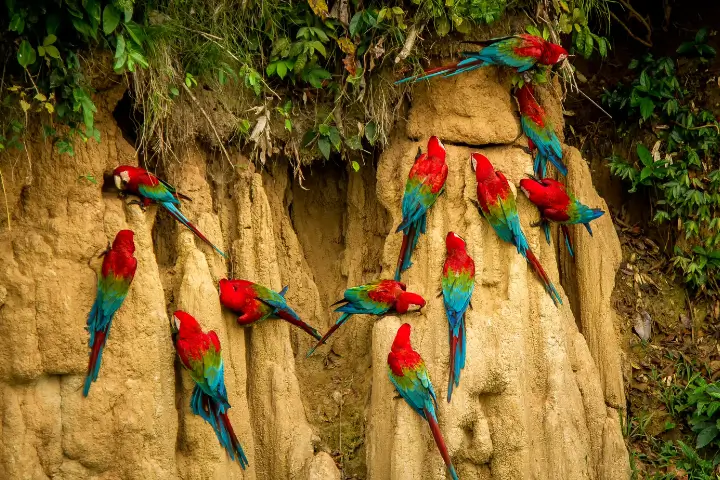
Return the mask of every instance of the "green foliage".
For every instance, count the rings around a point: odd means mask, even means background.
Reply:
[[[699,57],[700,61],[704,63],[708,62],[708,59],[715,57],[716,53],[715,49],[707,45],[707,39],[710,31],[706,28],[702,28],[697,33],[694,40],[681,44],[676,53],[687,56],[694,56]]]
[[[142,27],[132,21],[133,5],[130,1],[103,2],[99,0],[80,0],[22,2],[15,0],[6,0],[4,17],[10,20],[6,23],[0,23],[2,38],[17,45],[16,65],[9,65],[7,73],[10,85],[2,102],[5,135],[0,138],[0,148],[12,147],[21,148],[19,138],[26,123],[28,113],[44,113],[44,135],[52,138],[60,153],[73,154],[72,137],[79,137],[84,141],[90,138],[99,141],[99,132],[94,126],[94,116],[97,110],[91,98],[91,89],[85,78],[78,54],[78,45],[87,48],[95,46],[115,49],[115,68],[116,72],[133,71],[137,65],[148,67],[144,54],[145,37]],[[60,134],[53,126],[56,123],[68,126]],[[15,135],[7,138],[8,126]]]
[[[558,29],[565,34],[571,34],[571,42],[573,51],[581,55],[588,60],[596,50],[602,58],[606,57],[607,53],[610,49],[610,44],[607,38],[598,35],[591,30],[589,25],[588,14],[605,4],[602,2],[595,2],[571,1],[558,0],[557,4],[559,8],[558,25]]]
[[[682,273],[687,284],[698,291],[714,295],[720,292],[718,277],[720,272],[720,166],[717,160],[720,150],[720,125],[711,111],[696,107],[691,94],[678,78],[675,60],[668,58],[655,58],[649,54],[641,59],[632,61],[628,68],[638,73],[629,85],[621,84],[603,94],[602,100],[620,123],[620,133],[642,138],[654,137],[652,147],[638,142],[636,159],[626,159],[616,154],[609,158],[611,172],[629,182],[633,193],[641,186],[650,190],[655,210],[654,220],[659,223],[677,224],[677,230],[681,237],[674,249],[673,263]]]

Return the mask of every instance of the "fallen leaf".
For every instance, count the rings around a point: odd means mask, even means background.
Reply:
[[[649,341],[651,337],[652,329],[652,320],[650,316],[646,311],[642,311],[642,312],[636,315],[633,328],[637,335],[644,341]]]
[[[684,328],[689,329],[693,328],[692,327],[692,323],[690,319],[687,315],[681,313],[680,317],[680,321]]]
[[[338,45],[343,52],[349,55],[354,55],[356,49],[355,45],[350,38],[344,37],[337,40]]]

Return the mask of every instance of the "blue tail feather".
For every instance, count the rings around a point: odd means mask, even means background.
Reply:
[[[218,253],[227,259],[227,255],[216,246],[209,241],[184,215],[173,203],[167,202],[162,202],[161,204],[172,216],[195,234],[199,238],[210,246]]]

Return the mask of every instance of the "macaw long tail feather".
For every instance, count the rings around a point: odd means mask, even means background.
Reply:
[[[321,339],[320,333],[314,328],[303,321],[295,312],[288,308],[289,309],[280,309],[276,310],[275,314],[293,325],[300,328],[307,333],[317,340]]]
[[[313,354],[316,349],[327,341],[330,336],[353,315],[350,313],[343,313],[336,322],[326,333],[318,342],[315,346],[310,349],[305,357],[308,357]]]
[[[574,252],[571,239],[570,238],[569,230],[567,225],[561,225],[561,229],[565,242],[567,248],[570,255],[574,260]]]
[[[220,444],[226,451],[231,460],[237,460],[240,464],[241,468],[245,469],[249,464],[246,456],[235,434],[227,414],[229,406],[223,404],[206,394],[200,387],[196,385],[193,390],[191,400],[191,409],[194,414],[198,415],[210,424],[213,429]]]
[[[427,420],[436,444],[447,468],[453,480],[459,480],[451,460],[434,412],[424,407],[423,412]]]
[[[218,422],[220,429],[218,435],[224,437],[226,441],[222,442],[228,454],[232,460],[237,460],[243,470],[246,469],[249,463],[240,443],[237,438],[226,412],[217,411],[219,421]]]
[[[532,268],[544,284],[546,290],[551,297],[556,306],[559,304],[562,305],[562,298],[544,270],[541,264],[532,251],[528,248],[525,253],[525,257]]]
[[[548,221],[546,220],[541,220],[541,226],[545,235],[546,241],[549,246],[551,244],[550,233],[550,225]]]
[[[214,249],[218,253],[223,257],[227,258],[226,254],[223,252],[211,242],[190,222],[175,205],[169,202],[163,202],[162,205],[174,218],[184,225],[190,230],[199,238]]]
[[[88,397],[90,386],[98,377],[102,354],[106,341],[107,331],[101,330],[94,333],[92,346],[90,356],[83,392],[83,396]]]
[[[431,69],[425,70],[424,75],[414,76],[408,77],[395,82],[396,85],[410,81],[415,82],[432,78],[438,76],[450,76],[450,74],[456,74],[461,73],[479,68],[487,63],[483,60],[477,59],[469,60],[467,58],[456,63]]]
[[[402,272],[408,269],[410,265],[409,257],[412,253],[411,243],[412,244],[416,243],[415,237],[419,236],[417,229],[417,224],[413,222],[403,234],[403,239],[397,263],[395,275],[395,280],[400,281]]]
[[[465,336],[464,314],[462,314],[455,327],[449,331],[450,337],[450,359],[447,401],[450,402],[454,386],[459,386],[460,374],[465,365],[465,345],[466,341]]]

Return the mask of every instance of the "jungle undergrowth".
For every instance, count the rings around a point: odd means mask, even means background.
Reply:
[[[74,155],[74,141],[102,140],[94,124],[95,105],[92,99],[94,78],[114,75],[110,70],[88,71],[89,56],[102,58],[103,51],[112,57],[112,71],[130,84],[134,108],[142,119],[137,147],[146,153],[146,158],[165,157],[200,128],[195,118],[200,110],[210,145],[221,150],[231,164],[227,147],[249,148],[261,163],[274,154],[284,153],[297,163],[339,155],[357,171],[370,151],[386,142],[389,131],[401,112],[405,89],[392,86],[395,80],[420,69],[426,43],[451,35],[460,38],[507,15],[508,11],[533,10],[540,4],[552,30],[568,35],[574,52],[585,56],[606,54],[610,43],[594,31],[608,28],[608,0],[559,0],[551,2],[528,0],[425,0],[349,2],[248,0],[241,3],[221,1],[210,4],[199,0],[81,0],[25,2],[6,1],[7,21],[0,24],[1,47],[7,59],[1,82],[3,123],[0,127],[0,149],[22,147],[31,114],[42,127],[42,136],[52,142],[60,154]]]

